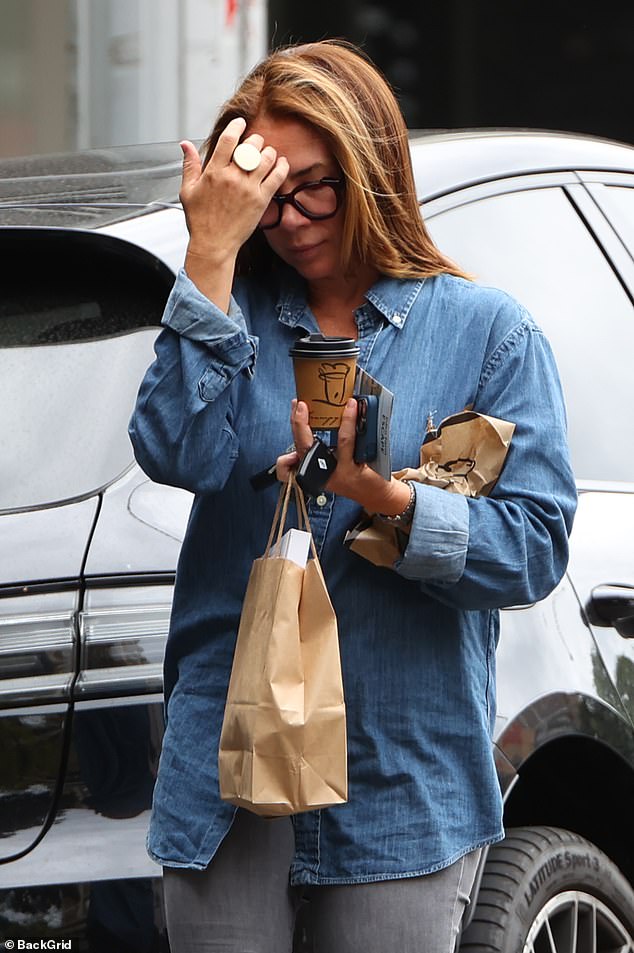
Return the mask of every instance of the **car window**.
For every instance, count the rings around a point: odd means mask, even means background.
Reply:
[[[634,427],[631,409],[634,403],[634,376],[631,372],[631,357],[634,352],[634,315],[631,303],[613,271],[561,188],[541,188],[489,196],[445,211],[427,216],[430,230],[437,244],[482,283],[505,289],[527,307],[550,340],[558,362],[568,407],[571,454],[578,479],[631,481],[634,477],[631,449],[634,442]]]
[[[134,459],[127,435],[127,425],[141,377],[152,359],[152,346],[172,278],[160,265],[124,243],[91,235],[20,230],[1,234],[0,249],[4,267],[3,295],[0,304],[0,419],[2,450],[0,454],[0,510],[39,506],[89,495],[117,478]]]
[[[607,185],[593,185],[592,190],[601,203],[618,234],[629,250],[634,256],[634,187]]]

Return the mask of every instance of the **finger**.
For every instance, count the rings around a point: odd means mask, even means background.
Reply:
[[[275,165],[277,158],[277,151],[271,146],[266,145],[261,151],[261,159],[260,164],[253,174],[259,176],[261,180],[265,179],[268,174]]]
[[[277,459],[275,468],[277,480],[284,483],[288,482],[291,472],[296,468],[299,463],[300,458],[298,453],[294,451],[290,453],[282,455]]]
[[[230,121],[223,131],[220,134],[209,164],[216,166],[227,166],[231,162],[233,153],[246,127],[246,121],[241,116]]]
[[[337,459],[343,461],[350,461],[353,459],[354,447],[356,436],[357,408],[357,402],[354,398],[350,398],[347,402],[343,413],[340,427],[338,432],[337,447]]]
[[[254,145],[258,150],[258,151],[262,151],[264,144],[264,139],[260,134],[252,133],[240,141]]]
[[[259,166],[254,171],[248,174],[254,181],[258,182],[262,190],[262,196],[265,201],[269,201],[276,192],[271,190],[271,186],[277,188],[275,179],[272,183],[268,183],[268,177],[271,171],[275,166],[277,159],[277,154],[275,149],[271,146],[265,146],[261,153],[261,160]]]
[[[262,187],[265,192],[270,198],[281,191],[281,187],[288,177],[290,169],[289,163],[285,156],[278,156],[270,171],[265,176],[262,182]],[[267,149],[273,147],[266,147],[263,151],[263,156]]]
[[[183,154],[183,164],[181,190],[194,183],[200,178],[202,167],[200,156],[197,149],[190,140],[184,140],[179,143]]]
[[[291,415],[291,425],[293,433],[294,442],[301,459],[305,455],[312,445],[314,441],[314,436],[309,424],[309,410],[307,404],[301,401],[293,401]]]

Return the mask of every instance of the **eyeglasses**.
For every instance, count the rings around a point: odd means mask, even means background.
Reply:
[[[334,216],[340,207],[344,186],[344,180],[339,178],[326,178],[315,181],[302,183],[288,193],[273,196],[260,221],[259,226],[263,230],[275,228],[280,224],[285,203],[289,203],[304,216],[312,220],[323,220]]]

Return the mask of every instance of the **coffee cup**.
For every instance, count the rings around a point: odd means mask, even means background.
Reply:
[[[289,353],[293,360],[297,397],[309,406],[309,425],[315,430],[335,430],[339,428],[347,400],[353,395],[357,360],[360,350],[354,339],[345,337],[326,336],[316,332],[296,341]]]

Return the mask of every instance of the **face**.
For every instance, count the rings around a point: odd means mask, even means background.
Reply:
[[[341,249],[344,211],[341,205],[334,217],[323,220],[310,220],[289,203],[284,203],[281,222],[277,227],[262,231],[272,250],[309,282],[340,277],[343,271],[341,263]],[[341,174],[336,162],[327,145],[317,132],[300,122],[263,116],[258,118],[249,128],[249,133],[257,133],[263,137],[265,145],[272,145],[279,155],[287,158],[290,168],[288,176],[279,193],[286,194],[301,183],[318,180],[324,177],[338,178]]]

